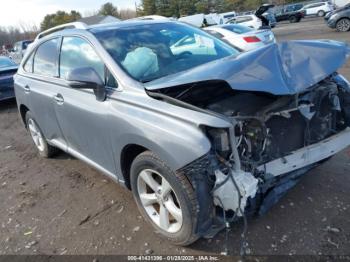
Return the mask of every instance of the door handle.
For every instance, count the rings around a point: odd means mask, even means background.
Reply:
[[[64,101],[64,99],[62,95],[60,94],[58,94],[54,96],[54,99],[57,103],[62,104]]]
[[[26,93],[29,93],[30,91],[30,87],[27,85],[25,85],[24,88],[23,88]]]

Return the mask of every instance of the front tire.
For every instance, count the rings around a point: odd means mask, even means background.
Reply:
[[[336,27],[337,31],[342,32],[346,32],[350,30],[350,19],[346,18],[344,18],[340,19],[336,24]]]
[[[57,153],[57,148],[54,147],[48,144],[40,128],[30,111],[28,111],[25,116],[26,122],[26,126],[39,153],[39,155],[45,158],[49,158],[53,156]]]
[[[183,246],[191,244],[199,238],[195,233],[198,219],[197,207],[198,205],[196,195],[192,186],[187,178],[183,175],[172,171],[166,164],[150,151],[147,151],[138,155],[133,162],[131,168],[131,186],[134,198],[140,211],[143,216],[154,228],[156,232],[161,236],[174,244]]]

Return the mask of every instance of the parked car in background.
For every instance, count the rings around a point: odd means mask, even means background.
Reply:
[[[15,97],[14,88],[14,84],[13,77],[16,73],[18,68],[18,65],[13,61],[9,58],[4,56],[0,56],[0,100],[3,100]]]
[[[25,41],[20,41],[15,43],[13,49],[11,53],[10,51],[10,56],[16,63],[20,63],[23,58],[28,47],[33,41],[34,40],[23,40]]]
[[[264,4],[260,6],[255,12],[256,17],[258,17],[262,22],[262,26],[271,27],[275,27],[275,26],[277,22],[275,17],[273,13],[270,10],[275,6],[272,4]]]
[[[324,17],[325,20],[328,21],[330,17],[334,14],[339,13],[337,12],[342,12],[342,11],[350,8],[350,3],[348,4],[343,6],[335,9],[332,11],[326,14]]]
[[[350,31],[350,3],[342,8],[333,11],[328,14],[325,18],[327,25],[331,28],[337,29],[337,31],[341,32],[345,32]]]
[[[169,18],[164,16],[156,15],[150,15],[146,16],[142,16],[134,18],[129,19],[126,21],[141,20],[150,20],[165,21],[169,21],[174,20],[173,18]]]
[[[260,19],[255,15],[245,15],[241,16],[237,16],[227,22],[226,24],[239,24],[253,28],[257,30],[258,29],[263,25],[261,19]]]
[[[264,46],[275,42],[275,36],[271,30],[256,30],[249,27],[238,24],[227,24],[223,25],[208,27],[204,29],[204,30],[217,37],[227,42],[231,45],[243,51],[247,51],[259,48]]]
[[[218,14],[222,17],[223,20],[223,23],[225,23],[233,18],[237,15],[235,11],[231,11],[233,12],[227,12]]]
[[[186,23],[192,25],[196,27],[204,27],[206,23],[205,15],[203,14],[194,14],[196,15],[184,16],[179,18],[178,21],[181,22]]]
[[[140,212],[159,235],[175,244],[189,245],[201,237],[211,237],[230,222],[247,215],[263,214],[297,183],[304,174],[350,145],[350,83],[336,71],[347,63],[348,48],[346,44],[334,41],[293,41],[270,45],[243,53],[200,29],[182,23],[144,20],[86,27],[62,26],[40,33],[23,60],[15,77],[16,98],[20,116],[39,154],[43,157],[52,157],[58,148],[89,164],[131,190]],[[179,39],[197,39],[212,52],[194,54],[190,45],[180,53],[174,54],[171,47]],[[318,177],[312,176],[316,186]]]
[[[170,51],[171,49],[172,54],[176,55],[186,56],[197,55],[199,56],[212,54],[213,56],[216,52],[215,48],[213,44],[210,39],[197,35],[186,35],[176,42],[170,46]]]
[[[314,15],[321,17],[325,16],[326,14],[334,10],[334,6],[331,3],[327,2],[318,2],[320,3],[315,3],[309,4],[304,6],[301,10],[305,11],[305,15],[307,16]]]
[[[301,19],[305,17],[305,11],[303,10],[301,10],[303,6],[303,4],[295,4],[293,5],[289,5],[281,9],[275,13],[276,20],[277,22],[284,21],[288,21],[292,23],[300,22]]]

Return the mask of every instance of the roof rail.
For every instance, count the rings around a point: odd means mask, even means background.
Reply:
[[[59,31],[66,29],[87,29],[88,27],[85,23],[79,22],[73,22],[71,23],[63,24],[49,29],[44,31],[40,33],[39,33],[35,39],[35,41],[38,40],[43,37],[56,32]]]

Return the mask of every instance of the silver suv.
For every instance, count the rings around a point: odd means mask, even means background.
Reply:
[[[230,222],[251,214],[263,214],[272,205],[309,170],[346,147],[350,144],[350,89],[348,81],[335,71],[346,62],[347,47],[344,43],[325,41],[298,41],[270,45],[254,51],[241,54],[232,47],[200,30],[181,23],[158,21],[133,21],[88,27],[82,23],[69,24],[41,33],[30,47],[15,77],[15,92],[20,114],[41,156],[51,157],[60,149],[91,165],[112,179],[132,190],[139,210],[159,234],[178,245],[186,245],[203,236],[212,236]]]

